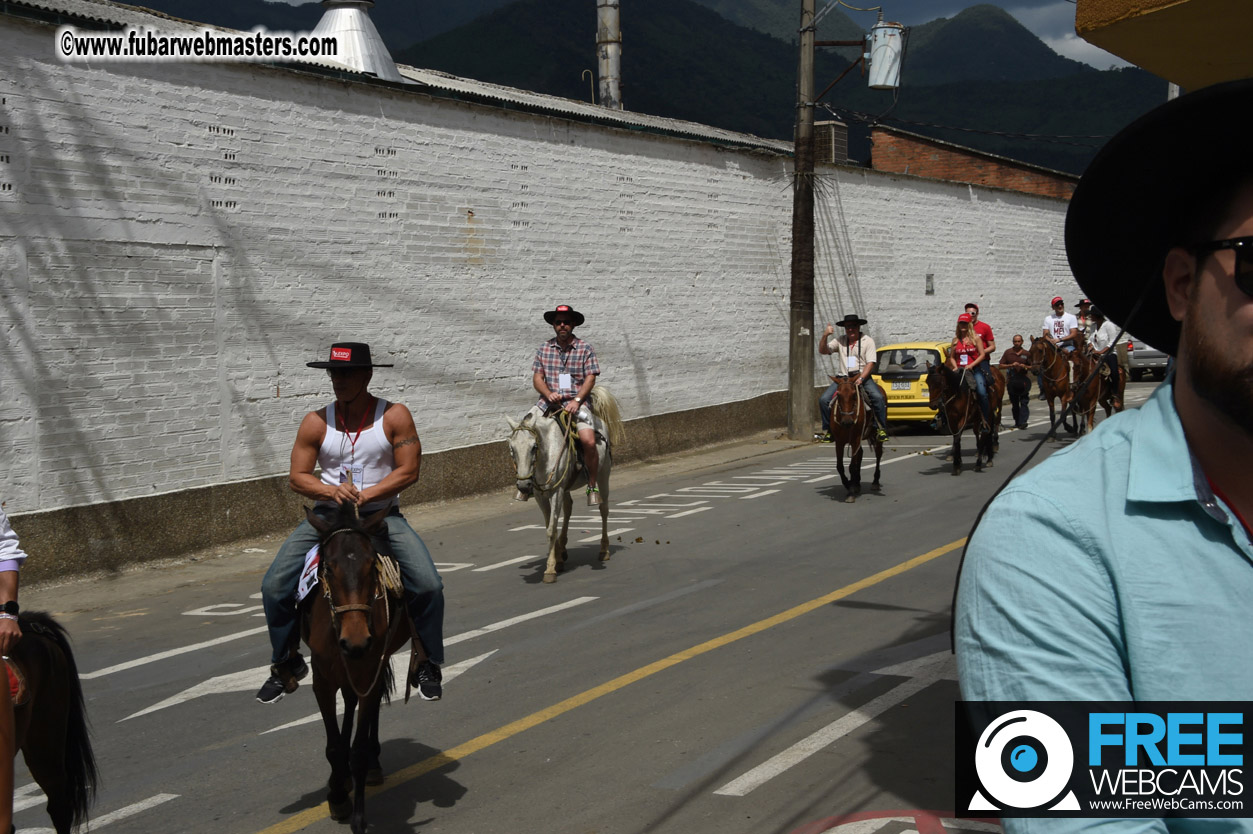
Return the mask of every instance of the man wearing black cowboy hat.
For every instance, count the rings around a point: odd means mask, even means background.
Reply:
[[[428,658],[420,663],[412,682],[424,700],[438,700],[442,695],[440,666],[443,662],[443,585],[425,545],[398,510],[398,494],[419,480],[421,445],[411,412],[405,406],[374,397],[368,390],[374,367],[394,367],[372,362],[369,345],[361,343],[335,343],[327,361],[307,362],[308,367],[328,370],[335,401],[304,416],[291,453],[290,489],[315,501],[314,512],[328,513],[338,505],[355,505],[362,516],[390,507],[386,520],[388,541],[401,570],[407,607]],[[271,675],[256,696],[263,703],[274,703],[296,688],[308,669],[297,648],[297,587],[307,553],[319,540],[319,533],[304,519],[279,550],[262,583],[262,598],[273,649]]]
[[[1072,196],[1065,227],[1067,255],[1078,284],[1111,320],[1132,330],[1147,343],[1178,358],[1174,371],[1141,408],[1123,412],[1101,423],[1095,431],[1012,481],[985,514],[1001,523],[980,525],[971,539],[956,601],[956,647],[963,697],[980,701],[1247,701],[1253,686],[1253,480],[1253,244],[1253,155],[1238,115],[1253,110],[1253,79],[1208,87],[1163,104],[1115,136],[1091,163]],[[1150,830],[1145,819],[1122,827],[1103,821],[1052,819],[1050,829]],[[1247,820],[1224,819],[1221,827],[1172,818],[1171,831],[1248,830]],[[1036,821],[1005,819],[1010,834]]]
[[[818,347],[819,354],[836,356],[837,375],[830,376],[832,383],[819,398],[819,403],[824,439],[830,436],[830,407],[841,378],[851,375],[869,400],[876,423],[876,436],[879,441],[886,441],[886,398],[882,390],[871,377],[877,361],[876,347],[872,338],[862,334],[860,328],[868,322],[855,314],[847,314],[843,320],[826,326]],[[836,325],[844,327],[844,334],[835,338],[834,345],[829,339],[834,334]]]
[[[537,351],[532,365],[533,385],[541,398],[533,410],[538,414],[546,414],[558,408],[564,409],[574,418],[583,453],[583,460],[587,473],[587,501],[589,506],[600,506],[600,492],[596,485],[599,466],[599,456],[596,446],[596,434],[605,432],[586,404],[600,371],[595,353],[591,345],[574,335],[574,328],[584,324],[585,317],[568,305],[562,304],[544,314],[544,320],[554,327],[555,337],[543,343]]]

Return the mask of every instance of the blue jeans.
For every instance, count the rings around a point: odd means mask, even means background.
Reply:
[[[386,517],[388,541],[400,568],[408,612],[430,660],[438,664],[444,663],[443,630],[444,597],[442,581],[423,542],[396,507]],[[262,597],[272,648],[272,663],[279,663],[287,658],[297,620],[296,590],[306,554],[321,538],[307,519],[302,521],[280,548],[262,583]]]
[[[990,386],[990,373],[988,364],[986,361],[974,367],[971,372],[975,381],[976,392],[983,413],[986,420],[991,421],[991,411],[988,393]]]
[[[876,384],[872,378],[867,378],[862,386],[865,391],[880,427],[886,427],[886,398],[881,388]],[[830,431],[830,407],[839,383],[834,381],[819,397],[819,402],[822,426],[822,430],[824,434]]]

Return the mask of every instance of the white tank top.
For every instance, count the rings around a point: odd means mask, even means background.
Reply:
[[[372,425],[357,435],[357,426],[343,426],[343,421],[337,416],[334,402],[326,407],[327,430],[318,454],[322,482],[333,487],[346,482],[349,469],[353,474],[353,482],[359,491],[377,484],[394,470],[395,466],[392,447],[385,435],[382,417],[389,403],[382,399],[377,399]],[[384,507],[398,504],[398,498],[394,496],[389,499],[373,502],[358,508],[362,512],[376,511]],[[317,506],[333,506],[333,502],[319,501]]]

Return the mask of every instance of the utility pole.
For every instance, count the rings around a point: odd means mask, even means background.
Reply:
[[[813,336],[814,316],[814,78],[815,30],[814,26],[815,0],[802,0],[799,39],[800,45],[794,159],[794,189],[789,334],[788,415],[788,437],[795,440],[808,440],[812,437],[815,402]]]

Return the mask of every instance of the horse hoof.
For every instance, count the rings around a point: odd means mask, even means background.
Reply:
[[[350,817],[353,807],[352,801],[348,799],[338,803],[332,801],[328,799],[328,805],[330,817],[338,822],[342,822]]]
[[[854,503],[856,499],[854,495],[850,494],[844,499],[844,503],[849,504]]]
[[[543,582],[546,584],[550,584],[555,582],[557,578],[555,573],[545,573],[543,576]]]
[[[385,776],[380,766],[379,768],[370,768],[367,772],[365,781],[367,785],[374,786],[383,784],[385,780]]]
[[[958,476],[962,473],[960,468],[954,468],[950,474],[954,476]]]
[[[874,483],[871,488],[872,491],[876,493],[882,493],[882,488],[879,483]]]
[[[609,561],[611,558],[611,554],[607,552],[600,554],[600,561],[605,562]]]

